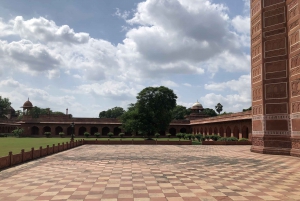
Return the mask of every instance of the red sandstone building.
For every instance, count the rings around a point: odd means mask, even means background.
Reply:
[[[123,131],[119,128],[122,125],[118,119],[90,118],[73,118],[71,114],[59,115],[42,115],[38,118],[33,118],[29,111],[34,107],[28,99],[23,105],[23,116],[21,120],[16,120],[16,117],[7,120],[0,125],[0,132],[5,133],[9,133],[17,126],[18,126],[24,129],[24,136],[31,136],[35,137],[42,136],[46,132],[51,132],[52,136],[58,136],[60,132],[64,132],[67,135],[71,135],[73,130],[70,123],[75,122],[75,136],[83,136],[85,131],[93,135],[97,132],[101,133],[102,136],[106,136],[108,132],[112,132],[116,135]],[[215,134],[226,137],[233,136],[239,138],[249,138],[251,141],[251,120],[252,116],[250,111],[247,112],[225,115],[214,117],[207,117],[207,115],[203,114],[203,108],[201,104],[197,102],[191,108],[192,112],[186,120],[175,120],[170,123],[168,131],[159,133],[162,135],[169,133],[174,136],[178,133],[188,133],[210,135]],[[135,135],[135,133],[125,133],[125,135],[130,136]]]

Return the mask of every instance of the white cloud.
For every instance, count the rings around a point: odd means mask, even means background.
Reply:
[[[160,83],[164,86],[171,87],[178,87],[178,83],[177,85],[175,82],[168,80],[164,80]]]
[[[192,85],[188,83],[184,83],[183,85],[189,87],[193,86]]]

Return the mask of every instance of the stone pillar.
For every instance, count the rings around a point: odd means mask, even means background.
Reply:
[[[251,52],[252,94],[252,111],[253,115],[252,124],[252,144],[251,151],[261,153],[290,155],[292,146],[293,136],[297,128],[291,128],[291,118],[297,120],[291,109],[291,104],[298,100],[298,90],[300,96],[300,86],[297,81],[300,77],[299,74],[299,69],[295,70],[300,63],[296,56],[300,53],[299,32],[299,0],[251,0]]]

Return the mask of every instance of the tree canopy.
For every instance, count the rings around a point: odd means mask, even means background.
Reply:
[[[252,106],[248,107],[250,108],[244,109],[243,108],[243,112],[252,110]]]
[[[163,86],[158,87],[148,87],[144,89],[138,93],[137,100],[136,104],[131,104],[127,112],[124,113],[121,118],[122,120],[122,126],[127,132],[134,131],[138,131],[144,134],[148,135],[152,135],[157,132],[164,131],[166,130],[172,120],[172,112],[176,105],[176,101],[177,97],[173,90]]]
[[[52,115],[50,114],[64,115],[64,113],[63,112],[55,111],[54,112],[49,108],[41,108],[36,106],[32,108],[31,113],[32,117],[35,118],[39,118],[40,115]]]
[[[187,115],[190,115],[191,112],[189,108],[188,109],[184,106],[180,105],[176,105],[176,106],[172,111],[172,119],[178,120],[185,119],[186,114]]]
[[[2,98],[0,95],[0,117],[4,117],[7,113],[8,111],[8,109],[11,105],[11,103],[8,98]]]
[[[210,108],[205,108],[203,112],[205,114],[209,116],[210,117],[212,117],[217,116],[217,115],[216,111]]]
[[[101,111],[99,114],[99,118],[117,118],[121,116],[125,111],[122,107],[116,107],[109,109],[106,111]]]
[[[221,113],[223,109],[223,105],[219,103],[215,106],[215,109],[220,115],[220,111]]]

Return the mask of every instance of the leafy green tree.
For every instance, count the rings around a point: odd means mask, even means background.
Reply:
[[[217,116],[217,114],[215,110],[209,108],[205,108],[203,112],[203,113],[209,115],[207,116],[212,117]]]
[[[190,114],[191,113],[190,109],[188,109],[184,106],[180,105],[176,105],[176,106],[172,111],[172,119],[180,120],[181,119],[185,119],[185,116]]]
[[[152,135],[157,132],[166,130],[168,127],[172,119],[172,112],[176,105],[176,101],[177,97],[172,90],[163,86],[158,87],[148,87],[144,89],[138,94],[137,99],[137,103],[129,105],[128,111],[123,114],[121,118],[122,122],[122,128],[128,132],[137,131],[146,135]]]
[[[2,98],[0,95],[0,118],[5,116],[7,114],[8,110],[7,110],[11,105],[11,103],[8,98]]]
[[[223,105],[219,103],[215,106],[215,109],[218,113],[219,115],[221,111],[222,113],[223,108]]]
[[[31,113],[32,117],[35,118],[39,118],[40,115],[45,115],[52,114],[52,111],[48,108],[41,108],[36,106],[32,108]]]
[[[17,126],[17,128],[12,131],[12,133],[15,135],[13,136],[19,137],[23,134],[24,130],[25,129],[19,128]]]
[[[106,111],[101,111],[99,114],[99,118],[117,118],[121,116],[123,113],[124,115],[125,110],[121,107],[116,107],[109,109]]]

